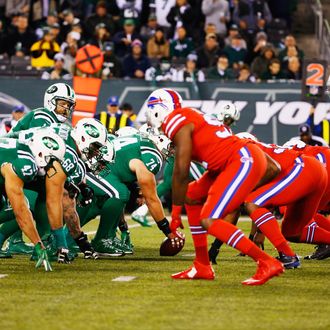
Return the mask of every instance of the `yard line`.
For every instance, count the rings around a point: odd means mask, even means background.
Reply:
[[[0,274],[0,279],[3,278],[7,277],[9,275],[7,274]]]
[[[137,277],[133,276],[120,276],[118,277],[113,279],[112,281],[121,282],[128,282],[133,280]]]
[[[239,219],[239,222],[246,222],[251,221],[249,217],[245,216],[244,216]],[[133,228],[142,227],[141,225],[137,223],[137,224],[128,225],[128,228]],[[154,225],[156,224],[151,217],[149,215],[148,220],[152,220],[151,222],[149,221],[149,224]],[[87,232],[84,234],[91,235],[92,235],[96,233],[96,231],[89,231],[91,232]],[[183,221],[187,221],[187,216],[183,215],[182,218]]]

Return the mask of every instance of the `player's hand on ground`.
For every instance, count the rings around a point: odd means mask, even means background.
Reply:
[[[38,243],[37,243],[36,247],[35,247],[38,258],[37,262],[35,266],[37,268],[41,267],[42,266],[44,267],[45,271],[52,271],[52,268],[50,262],[49,262],[47,253],[46,249],[42,246],[40,242]]]
[[[67,264],[71,263],[69,257],[69,250],[66,248],[59,248],[57,252],[57,262],[59,263],[63,263]]]
[[[254,236],[253,241],[257,246],[263,250],[264,250],[264,245],[265,237],[263,233],[257,232],[256,232]]]
[[[175,231],[168,235],[168,238],[172,240],[171,241],[172,246],[177,246],[179,249],[179,247],[184,245],[185,241],[185,235],[182,233],[178,231]]]
[[[179,227],[180,228],[183,229],[184,227],[182,223],[181,214],[181,212],[182,206],[172,205],[172,211],[171,215],[172,219],[170,224],[170,228],[173,233],[175,233]]]

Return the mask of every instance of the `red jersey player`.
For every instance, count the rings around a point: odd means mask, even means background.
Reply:
[[[171,275],[175,279],[214,279],[214,272],[209,262],[207,246],[207,233],[212,235],[223,241],[254,259],[258,265],[256,274],[242,283],[246,285],[260,285],[284,271],[282,264],[261,250],[253,243],[235,226],[222,220],[225,215],[237,209],[258,182],[268,176],[274,176],[275,166],[256,145],[251,144],[232,135],[230,131],[217,120],[194,109],[181,107],[182,97],[176,92],[169,89],[160,89],[153,92],[148,99],[147,120],[150,125],[157,128],[161,127],[166,136],[173,141],[176,148],[175,163],[172,186],[173,208],[172,215],[178,216],[186,197],[193,205],[185,204],[196,253],[196,257],[192,267],[182,272]],[[188,185],[189,164],[191,160],[198,161],[204,164],[207,169],[196,189],[194,184]]]

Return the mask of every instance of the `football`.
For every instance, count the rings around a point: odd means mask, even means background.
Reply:
[[[165,238],[161,244],[160,247],[160,256],[174,256],[178,254],[182,249],[184,246],[185,242],[185,238],[183,236],[181,239],[180,237],[181,243],[179,244],[172,244],[172,240],[169,238]]]

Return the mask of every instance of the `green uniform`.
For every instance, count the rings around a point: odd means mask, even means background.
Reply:
[[[106,238],[109,231],[114,233],[117,227],[120,217],[129,198],[130,194],[126,184],[136,182],[137,180],[135,173],[130,170],[129,164],[132,159],[138,159],[143,162],[150,172],[157,174],[162,166],[162,156],[152,141],[139,135],[134,135],[130,136],[116,138],[112,140],[116,153],[116,161],[109,166],[110,172],[102,173],[97,177],[90,173],[87,173],[86,177],[88,185],[92,187],[94,191],[94,199],[92,204],[88,207],[88,211],[84,208],[78,207],[78,211],[82,225],[93,219],[98,215],[101,215],[99,228],[95,237],[95,240]]]

